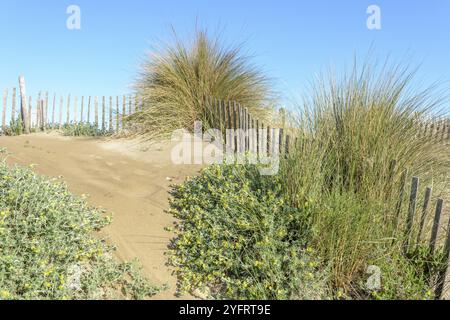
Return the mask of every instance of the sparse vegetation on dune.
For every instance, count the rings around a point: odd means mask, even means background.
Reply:
[[[192,42],[184,42],[175,35],[174,43],[169,44],[163,43],[159,49],[149,54],[135,85],[139,95],[143,97],[145,107],[143,111],[137,112],[127,118],[129,126],[139,133],[154,137],[169,136],[173,131],[181,128],[192,129],[195,121],[202,120],[205,127],[213,125],[211,110],[205,105],[205,98],[210,97],[227,101],[235,101],[248,108],[251,113],[263,120],[267,120],[270,114],[274,96],[271,90],[269,79],[257,68],[252,65],[249,58],[244,54],[241,46],[225,46],[221,41],[220,37],[211,35],[205,31],[197,31]]]
[[[218,297],[235,298],[324,298],[431,299],[437,273],[447,266],[440,255],[429,257],[427,245],[417,244],[407,255],[403,253],[406,203],[397,217],[397,207],[401,176],[405,170],[420,177],[422,184],[433,184],[435,195],[440,195],[448,191],[449,158],[443,150],[448,142],[421,134],[419,125],[427,119],[438,117],[444,99],[433,88],[417,92],[412,85],[413,74],[406,68],[386,64],[382,69],[371,69],[368,63],[359,68],[355,66],[351,73],[339,79],[323,77],[318,82],[286,130],[292,134],[295,142],[287,158],[282,160],[279,174],[271,177],[259,177],[255,168],[250,166],[241,167],[236,165],[214,167],[202,173],[200,177],[188,181],[174,191],[173,212],[183,222],[177,227],[178,237],[174,243],[174,265],[178,268],[183,288],[195,285],[224,289]],[[382,286],[374,290],[366,287],[366,268],[372,264],[381,267]],[[301,268],[305,247],[314,252],[314,268],[307,270]],[[307,271],[323,295],[307,295],[311,283],[303,276],[302,271]],[[269,240],[264,246],[258,246],[258,236]],[[261,266],[247,265],[245,259],[261,262]],[[289,282],[276,281],[288,276]]]
[[[35,174],[29,169],[7,166],[3,160],[0,165],[0,299],[103,299],[126,298],[141,299],[157,293],[161,289],[151,285],[139,274],[134,263],[119,263],[113,255],[114,249],[94,234],[110,223],[110,219],[102,211],[89,207],[84,199],[72,195],[61,181],[46,179]]]

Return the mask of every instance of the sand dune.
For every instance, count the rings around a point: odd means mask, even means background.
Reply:
[[[146,145],[134,140],[96,140],[84,138],[73,138],[63,137],[54,133],[48,134],[44,133],[14,137],[0,137],[0,148],[6,147],[9,154],[7,162],[25,165],[36,164],[34,170],[38,173],[53,177],[63,176],[71,191],[79,195],[88,194],[90,204],[103,208],[114,215],[113,224],[102,232],[116,246],[118,259],[129,261],[137,257],[142,265],[144,274],[153,284],[168,284],[171,288],[156,296],[156,299],[175,299],[176,280],[167,266],[165,253],[169,242],[173,235],[163,229],[174,222],[173,217],[164,211],[168,209],[168,191],[171,184],[182,182],[186,176],[194,175],[201,168],[191,165],[173,165],[170,160],[170,144]]]

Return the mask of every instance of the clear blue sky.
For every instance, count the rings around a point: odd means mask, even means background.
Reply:
[[[225,30],[224,38],[229,42],[247,42],[247,49],[258,56],[253,61],[262,67],[275,81],[277,89],[286,97],[301,93],[308,81],[318,72],[332,65],[341,66],[350,64],[354,54],[363,56],[373,46],[377,57],[384,57],[388,54],[398,57],[410,54],[413,63],[423,63],[420,74],[426,81],[449,80],[450,60],[450,0],[411,1],[347,0],[237,1],[177,0],[154,1],[148,0],[70,0],[0,0],[0,39],[1,43],[0,64],[0,89],[17,85],[18,74],[25,74],[29,93],[34,95],[40,90],[73,95],[114,95],[126,93],[146,49],[157,39],[169,39],[171,24],[183,35],[191,35],[197,18],[201,25],[213,30],[219,26]],[[368,30],[366,26],[367,6],[375,4],[381,8],[382,30]],[[81,30],[67,30],[66,25],[66,9],[73,3],[81,8]]]

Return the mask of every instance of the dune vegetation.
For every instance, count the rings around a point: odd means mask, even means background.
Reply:
[[[448,191],[450,160],[444,140],[422,135],[421,123],[442,115],[444,96],[435,86],[421,91],[414,86],[414,74],[409,68],[387,63],[379,68],[367,62],[339,78],[331,75],[319,78],[285,129],[294,139],[288,158],[282,159],[279,174],[262,178],[254,166],[220,165],[205,170],[198,176],[173,189],[172,213],[182,221],[176,227],[178,235],[173,244],[173,265],[178,269],[183,291],[201,286],[211,297],[247,299],[311,299],[324,298],[433,299],[437,273],[447,266],[441,255],[429,256],[426,242],[417,244],[404,255],[403,246],[407,204],[397,209],[401,178],[406,170],[434,188],[435,196],[442,196]],[[366,287],[367,267],[373,264],[381,270],[381,288],[371,289]]]
[[[175,34],[173,43],[161,43],[150,53],[143,64],[135,86],[138,95],[143,97],[145,109],[135,113],[127,118],[132,133],[140,133],[152,138],[167,137],[175,130],[182,128],[192,130],[196,121],[202,121],[205,128],[213,126],[211,110],[206,107],[205,99],[212,98],[227,101],[235,101],[247,107],[252,114],[256,115],[261,119],[269,120],[274,102],[274,94],[270,85],[270,79],[258,68],[252,65],[249,56],[245,55],[243,45],[228,46],[223,43],[219,35],[214,36],[203,30],[197,30],[194,37],[191,41],[184,41]]]
[[[10,167],[2,159],[0,168],[0,300],[32,299],[59,300],[75,299],[79,300],[92,299],[141,299],[152,296],[162,289],[150,284],[140,274],[136,263],[120,263],[114,256],[114,248],[108,244],[97,233],[111,222],[111,217],[98,209],[88,206],[85,198],[75,196],[69,192],[65,184],[57,179],[49,179],[36,175],[30,168]]]

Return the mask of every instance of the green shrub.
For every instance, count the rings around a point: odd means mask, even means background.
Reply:
[[[195,289],[204,288],[215,298],[247,299],[318,299],[327,297],[326,276],[321,261],[312,248],[308,247],[308,240],[310,236],[309,219],[309,212],[295,209],[287,205],[280,193],[282,188],[277,178],[260,176],[255,166],[216,165],[203,170],[200,176],[188,180],[183,184],[174,188],[170,211],[181,221],[176,227],[177,237],[174,241],[171,253],[171,264],[176,268],[180,281],[180,290],[191,292]]]
[[[133,263],[119,263],[113,257],[113,248],[94,235],[98,231],[109,223],[110,218],[103,216],[103,212],[87,206],[85,199],[73,196],[64,184],[53,179],[49,180],[34,174],[31,170],[18,167],[11,168],[1,161],[0,169],[0,299],[104,299],[125,297],[134,298],[142,298],[156,293],[159,289],[148,284],[138,273]]]
[[[62,131],[63,135],[68,136],[80,136],[93,137],[106,136],[112,134],[110,130],[104,130],[98,127],[98,125],[91,123],[84,122],[82,123],[74,123],[66,124],[62,126]]]
[[[381,276],[381,288],[370,292],[370,297],[379,300],[429,300],[434,298],[433,284],[436,278],[437,272],[442,270],[442,257],[438,255],[434,257],[429,257],[429,252],[423,248],[410,256],[405,256],[401,254],[390,254],[383,256],[372,263],[380,268]]]
[[[153,51],[143,65],[139,78],[135,85],[139,95],[143,97],[144,110],[127,117],[129,127],[133,127],[139,132],[153,137],[162,136],[169,136],[175,130],[182,128],[190,130],[194,128],[194,121],[203,121],[203,126],[216,128],[218,119],[204,103],[206,97],[211,97],[225,101],[236,101],[248,108],[252,115],[267,123],[271,110],[273,95],[269,86],[269,80],[263,73],[252,65],[240,46],[224,46],[219,36],[213,37],[205,31],[196,31],[193,41],[183,41],[176,36],[173,43],[162,43],[157,46],[158,50]]]

